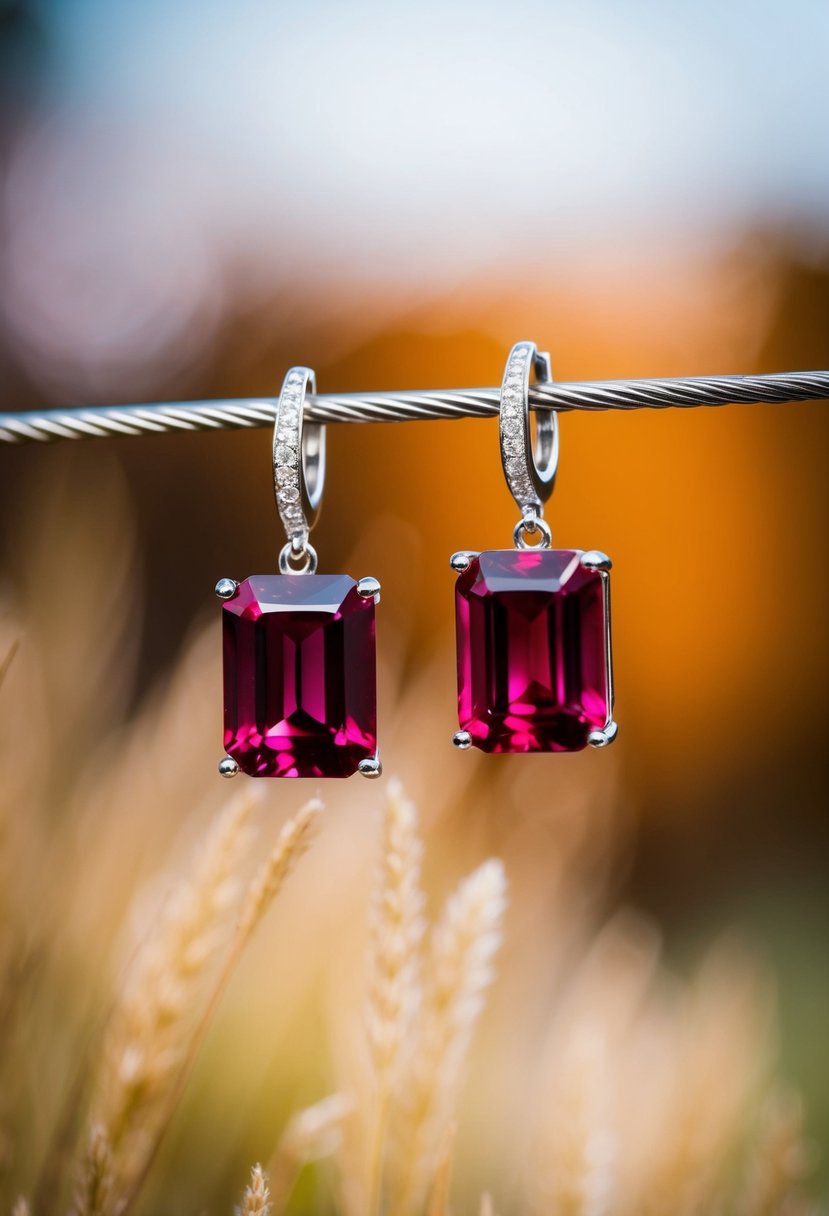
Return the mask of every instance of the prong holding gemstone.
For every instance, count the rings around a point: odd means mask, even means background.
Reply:
[[[608,572],[612,569],[612,560],[604,553],[597,550],[591,550],[583,553],[580,558],[580,564],[587,569],[593,569]]]
[[[380,600],[381,585],[378,580],[369,576],[360,579],[357,584],[357,590],[359,595],[365,599],[373,598],[376,605]]]
[[[234,580],[230,578],[221,578],[216,584],[215,589],[215,593],[218,598],[224,601],[231,600],[238,594],[239,584]]]
[[[614,742],[618,734],[618,725],[612,718],[603,729],[591,731],[588,735],[587,741],[590,746],[594,748],[603,748]]]
[[[450,565],[452,569],[459,573],[466,571],[469,567],[473,559],[479,555],[475,552],[469,551],[460,551],[453,554],[450,560]]]
[[[218,771],[221,776],[225,778],[231,778],[236,776],[239,771],[239,766],[233,758],[229,756],[225,756],[220,761],[218,765]]]
[[[379,757],[362,759],[359,763],[358,768],[359,773],[363,776],[370,779],[375,779],[381,776],[382,772],[382,765]]]
[[[453,745],[460,750],[466,750],[470,748],[472,744],[472,739],[470,733],[464,730],[459,730],[453,735],[452,740]]]

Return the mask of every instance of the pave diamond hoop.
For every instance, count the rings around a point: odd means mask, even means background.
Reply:
[[[534,370],[537,383],[546,383],[552,380],[549,354],[538,352],[535,342],[518,342],[512,349],[507,361],[501,388],[499,412],[499,431],[502,465],[509,490],[522,513],[522,528],[530,533],[536,530],[536,522],[543,514],[543,504],[553,491],[558,462],[559,445],[557,413],[553,410],[536,410],[537,424],[535,445],[531,436],[529,406],[530,372]]]
[[[304,421],[306,395],[316,393],[316,378],[312,368],[294,367],[285,376],[277,406],[272,445],[274,490],[277,508],[288,539],[280,555],[280,568],[286,572],[290,569],[297,573],[315,573],[316,555],[308,540],[310,530],[317,520],[325,481],[325,426]]]

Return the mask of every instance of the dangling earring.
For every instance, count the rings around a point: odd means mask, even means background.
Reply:
[[[558,462],[558,423],[555,411],[538,411],[535,451],[530,437],[529,390],[531,368],[540,383],[552,379],[548,354],[540,354],[533,343],[521,342],[511,349],[502,384],[499,417],[501,459],[508,486],[522,514],[513,534],[515,549],[454,553],[450,563],[457,572],[456,599],[459,729],[453,740],[457,748],[477,747],[489,753],[561,752],[606,746],[615,739],[618,729],[612,715],[614,701],[611,656],[609,558],[599,551],[551,549],[551,530],[543,518],[543,504],[552,493]]]
[[[381,596],[378,580],[366,577],[357,582],[346,575],[316,575],[317,555],[309,540],[310,528],[316,520],[323,491],[325,468],[325,433],[323,425],[303,422],[306,394],[317,390],[312,370],[300,367],[288,371],[279,399],[273,436],[273,470],[276,504],[288,538],[279,555],[279,575],[252,575],[240,583],[224,577],[216,585],[216,594],[223,602],[224,745],[228,755],[219,762],[219,773],[230,778],[240,770],[253,777],[347,777],[358,771],[370,778],[381,774],[376,741],[376,687],[375,606]]]

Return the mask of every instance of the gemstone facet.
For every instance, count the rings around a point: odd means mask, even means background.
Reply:
[[[606,646],[608,601],[606,572],[581,566],[581,551],[538,549],[486,551],[471,560],[456,582],[457,653],[460,727],[470,734],[472,745],[491,753],[560,752],[585,748],[591,731],[603,729],[611,716],[610,676]]]
[[[376,755],[376,672],[374,599],[360,596],[355,581],[346,575],[258,575],[240,582],[237,596],[223,605],[224,711],[224,747],[243,772],[256,777],[346,777],[358,771],[360,761]]]

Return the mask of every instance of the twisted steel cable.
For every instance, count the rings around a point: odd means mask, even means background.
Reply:
[[[594,381],[533,385],[530,389],[530,409],[552,408],[560,412],[650,408],[716,406],[729,404],[829,399],[829,371],[814,371],[759,375]],[[253,398],[127,405],[0,414],[0,442],[10,444],[196,431],[255,428],[273,425],[277,398]],[[382,393],[320,394],[307,397],[307,419],[319,422],[354,423],[389,422],[498,416],[500,389],[493,388]]]

